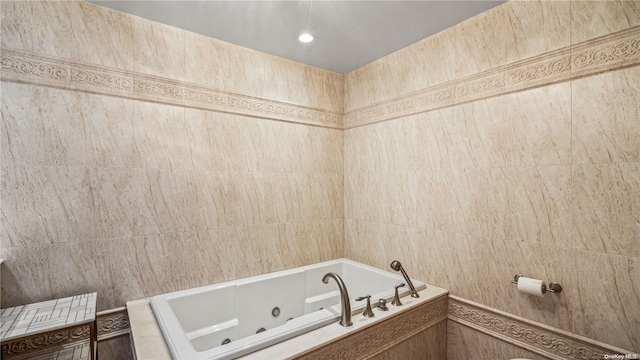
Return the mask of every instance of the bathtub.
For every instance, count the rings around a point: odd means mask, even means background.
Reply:
[[[154,296],[149,301],[173,359],[234,359],[337,321],[341,313],[338,285],[332,280],[327,284],[322,283],[322,277],[329,272],[336,272],[345,282],[350,298],[352,315],[364,311],[365,302],[355,302],[355,297],[371,295],[373,308],[380,297],[391,301],[394,286],[405,281],[400,274],[385,271],[346,259],[339,259],[302,267],[191,289]],[[425,283],[411,279],[417,290],[426,288]],[[409,295],[409,289],[400,287],[400,296]]]

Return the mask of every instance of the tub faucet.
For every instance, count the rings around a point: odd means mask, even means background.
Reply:
[[[392,301],[392,305],[397,306],[401,306],[403,305],[400,299],[399,294],[398,288],[400,287],[404,287],[405,285],[405,283],[401,283],[395,286],[395,288],[394,297]]]
[[[411,291],[411,297],[416,298],[420,297],[416,290],[409,277],[398,260],[394,260],[390,265],[393,270],[401,272],[403,276]]]
[[[340,276],[335,273],[331,272],[324,275],[323,280],[322,278],[323,283],[328,284],[329,278],[333,278],[338,285],[340,291],[341,299],[341,309],[342,313],[341,316],[340,325],[344,327],[348,327],[352,325],[351,316],[351,312],[349,296],[346,286]]]

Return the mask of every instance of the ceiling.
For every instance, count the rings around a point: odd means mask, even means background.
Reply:
[[[469,1],[354,1],[346,0],[262,1],[258,0],[214,1],[117,1],[103,0],[90,2],[246,47],[343,74],[358,68],[404,47],[463,21],[504,2],[475,0]],[[303,31],[315,35],[315,41],[306,45],[296,40]]]

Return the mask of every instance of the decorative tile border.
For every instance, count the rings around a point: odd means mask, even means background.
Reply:
[[[77,353],[66,348],[73,348],[78,341],[88,348],[89,344],[87,340],[90,333],[90,325],[84,325],[80,326],[54,330],[29,336],[14,342],[11,341],[3,342],[1,346],[2,356],[14,356],[32,358],[33,354],[44,352],[49,353],[49,348],[62,346],[65,350],[61,352],[64,356]],[[130,330],[129,324],[129,320],[126,307],[121,307],[101,312],[96,315],[98,340],[101,341],[128,334]],[[52,358],[50,353],[47,358]]]
[[[45,85],[55,86],[68,83],[70,78],[70,65],[66,62],[35,56],[23,56],[18,53],[13,53],[9,50],[1,49],[2,57],[0,57],[0,68],[2,71],[2,80],[20,80]]]
[[[125,73],[119,74],[115,72],[110,72],[100,71],[100,69],[91,69],[87,67],[85,68],[75,68],[71,69],[71,73],[70,82],[77,84],[78,88],[97,88],[108,89],[120,92],[130,92],[133,88],[133,80],[131,76]]]
[[[2,81],[29,83],[100,94],[110,95],[139,100],[218,111],[263,118],[334,128],[342,129],[342,114],[314,108],[227,92],[166,78],[124,71],[111,68],[77,63],[45,57],[11,49],[2,49],[0,61]]]
[[[640,27],[636,27],[598,38],[502,66],[490,70],[421,90],[390,100],[348,112],[343,117],[343,127],[347,129],[441,108],[555,83],[586,76],[594,75],[602,72],[640,64]]]
[[[508,93],[569,80],[571,77],[571,54],[566,48],[547,53],[543,56],[518,62],[509,66],[505,67],[504,88],[504,93]]]
[[[585,76],[622,67],[631,66],[639,63],[640,53],[640,28],[636,27],[625,31],[582,43],[572,47],[572,77],[580,77]]]
[[[571,333],[544,325],[503,312],[455,296],[449,295],[449,320],[456,322],[550,359],[578,359],[582,360],[591,359],[603,359],[605,354],[633,354],[633,353]]]
[[[90,335],[90,325],[85,324],[80,326],[56,330],[28,336],[28,337],[14,341],[2,342],[1,349],[2,357],[6,357],[24,354],[28,352],[35,352],[46,348],[73,343],[88,339]]]
[[[97,329],[98,341],[106,340],[115,337],[128,334],[130,330],[129,319],[126,307],[121,307],[101,312],[97,314]]]
[[[640,27],[636,27],[536,56],[473,75],[424,89],[393,99],[343,114],[276,101],[235,94],[184,82],[109,68],[58,60],[4,48],[0,60],[2,80],[37,84],[148,101],[233,113],[250,116],[334,128],[350,128],[410,115],[554,83],[616,69],[640,64]]]
[[[90,360],[90,355],[91,351],[90,344],[86,341],[63,345],[58,350],[53,352],[49,350],[45,350],[44,353],[34,353],[30,352],[27,354],[12,356],[10,360]]]
[[[447,307],[448,297],[444,296],[434,301],[429,301],[399,315],[391,317],[373,325],[365,331],[359,331],[295,358],[296,360],[307,359],[321,360],[346,359],[360,359],[369,358],[382,352],[442,321],[447,319]]]

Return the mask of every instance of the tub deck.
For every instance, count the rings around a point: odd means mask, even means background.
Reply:
[[[279,271],[153,296],[149,301],[173,357],[188,359],[210,359],[231,360],[332,323],[340,318],[341,308],[340,294],[335,284],[324,284],[321,280],[326,273],[334,272],[341,277],[349,291],[349,299],[352,315],[364,311],[366,302],[354,301],[357,296],[370,295],[373,301],[380,299],[393,300],[393,287],[404,281],[401,274],[384,270],[344,258],[341,258]],[[417,279],[411,279],[417,290],[425,289],[426,284]],[[409,295],[409,287],[398,289],[402,297]]]
[[[335,343],[341,339],[367,329],[383,321],[391,320],[390,318],[404,314],[419,306],[428,306],[433,305],[440,308],[447,298],[448,290],[431,285],[427,285],[427,289],[419,291],[420,298],[403,297],[403,306],[398,307],[388,304],[389,310],[385,312],[374,309],[375,317],[367,318],[360,314],[352,316],[353,326],[349,327],[342,327],[336,322],[244,356],[239,358],[245,360],[270,359],[291,359],[300,357]],[[127,302],[131,331],[131,337],[134,355],[138,359],[171,360],[172,358],[150,305],[148,299]],[[446,320],[446,302],[445,310],[433,312],[432,325],[438,322]],[[389,347],[396,341],[384,345]],[[400,336],[396,340],[401,341]]]

